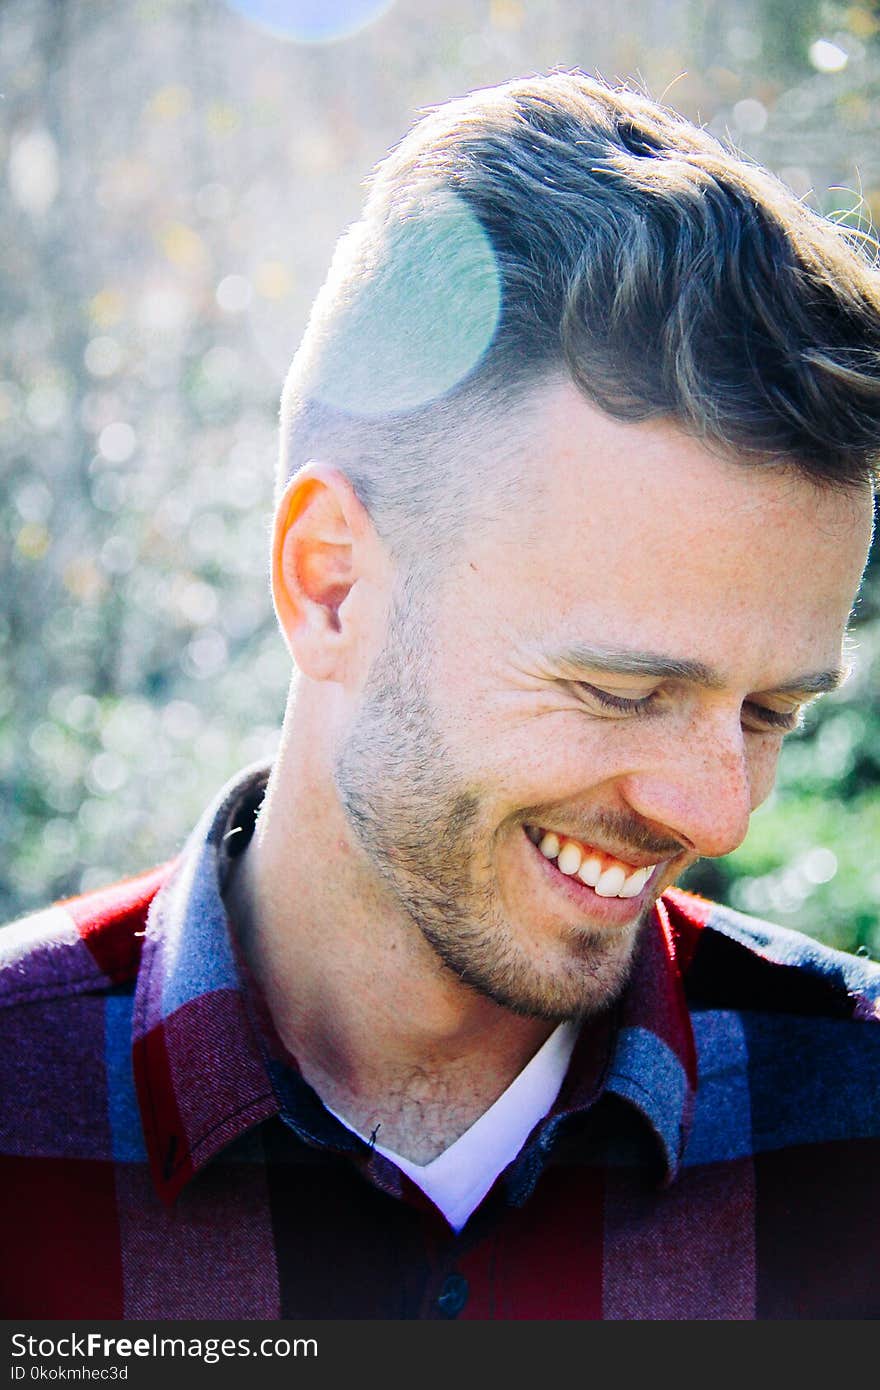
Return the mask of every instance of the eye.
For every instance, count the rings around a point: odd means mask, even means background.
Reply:
[[[803,708],[798,708],[788,711],[777,711],[748,700],[743,706],[743,724],[750,732],[779,733],[785,734],[796,731],[801,725],[803,718]]]
[[[622,697],[585,682],[576,682],[578,691],[590,701],[606,712],[628,716],[636,716],[646,714],[656,701],[658,691],[652,691],[643,697]]]
[[[641,697],[625,697],[585,682],[576,682],[580,697],[601,711],[612,715],[628,717],[644,716],[654,711],[661,698],[661,691],[656,689]],[[800,727],[803,717],[803,706],[787,711],[775,710],[754,701],[745,701],[742,708],[742,723],[747,732],[770,734],[785,734],[793,732]]]

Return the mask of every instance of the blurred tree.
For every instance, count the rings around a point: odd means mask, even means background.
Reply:
[[[332,44],[293,44],[258,30],[219,0],[6,0],[0,8],[0,140],[9,196],[0,202],[0,464],[5,504],[0,515],[0,919],[171,855],[221,781],[243,763],[272,755],[290,669],[268,602],[266,556],[279,386],[339,232],[358,213],[363,175],[424,105],[470,88],[561,63],[644,85],[769,165],[815,206],[861,228],[880,213],[880,13],[876,4],[801,0],[633,0],[621,7],[556,0],[401,0],[359,36]],[[856,620],[857,676],[844,691],[811,710],[804,731],[785,748],[778,792],[736,855],[695,868],[692,885],[844,945],[878,951],[880,772],[880,562],[875,556]]]

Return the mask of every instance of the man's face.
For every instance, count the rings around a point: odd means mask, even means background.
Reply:
[[[720,460],[671,425],[612,422],[566,385],[543,388],[523,444],[523,477],[514,502],[497,493],[475,503],[465,542],[430,594],[397,597],[384,649],[374,662],[335,772],[340,796],[369,860],[446,966],[475,989],[517,1012],[559,1018],[596,1010],[620,992],[641,925],[657,896],[699,856],[727,854],[743,840],[751,812],[770,792],[786,724],[794,726],[799,708],[840,669],[842,637],[866,555],[871,511],[868,495],[820,490],[798,475]]]

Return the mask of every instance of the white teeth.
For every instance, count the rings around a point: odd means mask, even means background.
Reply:
[[[601,877],[602,869],[602,860],[596,854],[592,854],[583,860],[578,871],[578,876],[587,886],[595,887]]]
[[[576,844],[570,841],[565,841],[560,850],[557,859],[557,868],[563,873],[567,875],[575,874],[581,866],[582,852]]]
[[[618,861],[608,864],[608,860],[595,851],[584,851],[578,843],[558,836],[553,832],[542,833],[539,828],[528,826],[525,831],[546,859],[555,860],[558,870],[568,876],[576,875],[582,883],[593,888],[597,895],[604,897],[634,898],[641,893],[657,865],[653,864],[629,871],[626,866]]]
[[[619,896],[625,898],[634,897],[641,893],[651,874],[656,866],[650,865],[634,871],[625,881],[619,892]]]
[[[626,878],[626,871],[621,865],[615,864],[606,869],[601,875],[594,889],[598,896],[609,897],[618,896]]]

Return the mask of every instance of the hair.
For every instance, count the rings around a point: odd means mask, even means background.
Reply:
[[[501,430],[542,380],[567,376],[594,405],[619,420],[666,418],[720,452],[758,465],[791,467],[820,484],[851,488],[876,482],[880,443],[880,275],[870,239],[812,213],[778,178],[727,149],[702,129],[638,93],[605,85],[578,72],[556,72],[472,93],[429,111],[375,169],[362,216],[341,239],[283,390],[279,488],[305,460],[316,455],[341,466],[397,556],[445,554],[478,483],[503,472],[505,459],[478,446],[489,428],[512,442],[516,429]]]

